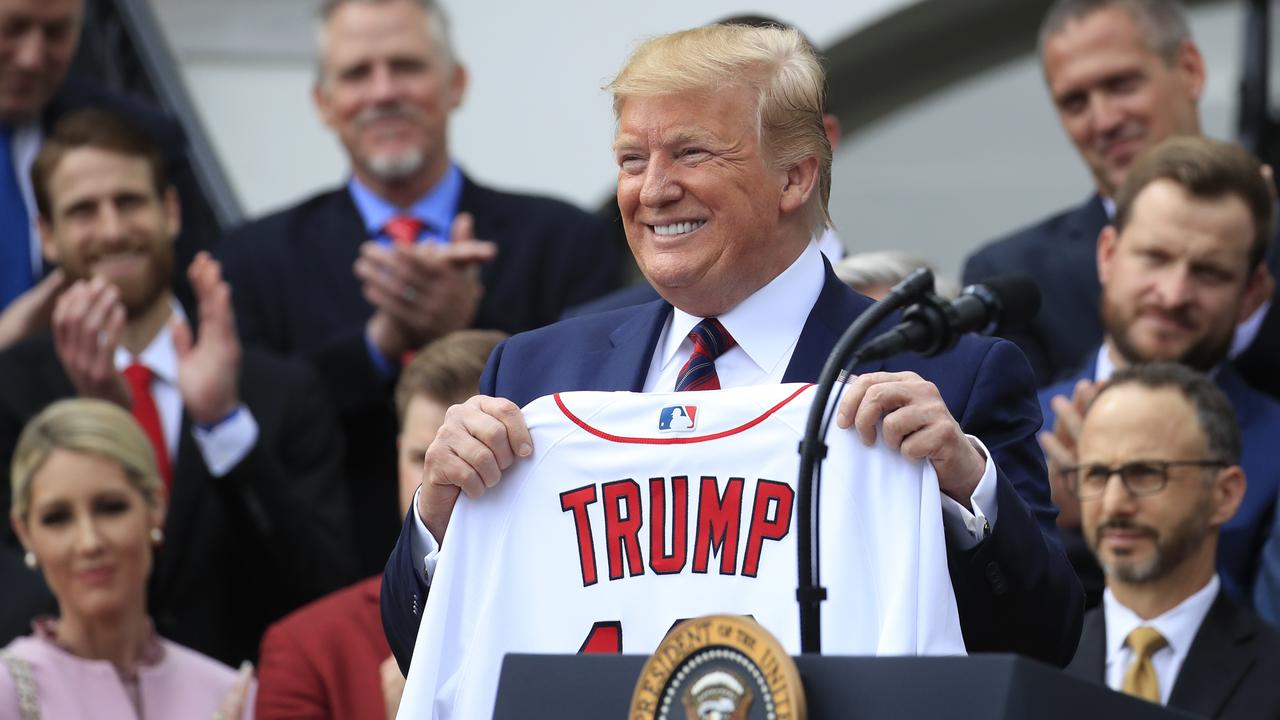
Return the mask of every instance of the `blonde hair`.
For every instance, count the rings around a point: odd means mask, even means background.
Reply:
[[[767,160],[777,168],[792,168],[811,155],[819,160],[818,191],[809,199],[810,231],[817,234],[832,224],[827,208],[830,196],[832,151],[824,127],[825,77],[819,60],[801,33],[794,29],[737,25],[709,25],[646,40],[634,51],[615,79],[604,88],[612,94],[615,119],[627,98],[660,96],[695,91],[709,91],[726,86],[743,86],[756,90],[757,100],[755,111],[758,137]]]
[[[11,465],[12,516],[23,521],[29,511],[32,478],[55,450],[65,450],[96,455],[121,464],[129,480],[150,505],[154,505],[160,492],[161,482],[152,446],[129,413],[115,404],[100,400],[76,398],[54,402],[26,424],[18,440]]]

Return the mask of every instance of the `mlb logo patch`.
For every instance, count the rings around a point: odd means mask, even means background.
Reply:
[[[691,431],[695,429],[696,423],[697,406],[687,405],[668,406],[661,410],[658,428],[659,432],[674,432]]]

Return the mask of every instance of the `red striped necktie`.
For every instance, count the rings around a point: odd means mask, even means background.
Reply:
[[[124,369],[123,373],[132,394],[132,414],[153,446],[159,472],[164,482],[166,491],[171,491],[172,479],[171,464],[158,410],[151,389],[153,373],[148,367],[135,361]]]
[[[716,318],[707,318],[698,323],[688,335],[694,346],[691,356],[681,369],[678,375],[675,387],[675,391],[719,390],[720,386],[714,363],[719,356],[736,345],[734,339]]]

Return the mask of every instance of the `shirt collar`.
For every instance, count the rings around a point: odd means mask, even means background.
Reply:
[[[165,323],[140,354],[135,357],[125,348],[117,347],[114,356],[114,364],[117,370],[122,370],[136,361],[147,367],[155,377],[170,385],[177,385],[178,360],[172,334],[171,325],[174,318],[187,322],[187,318],[181,306],[174,298],[170,297],[169,301],[173,310],[173,316],[169,322]]]
[[[1116,204],[1113,198],[1099,195],[1109,223],[1114,223],[1116,211]]]
[[[766,374],[771,373],[795,345],[825,281],[822,256],[815,242],[811,240],[796,260],[774,279],[726,313],[717,317],[745,354]],[[674,307],[663,351],[662,364],[665,368],[675,357],[689,333],[702,319]]]
[[[1103,382],[1109,380],[1115,371],[1115,367],[1110,357],[1109,350],[1110,346],[1109,343],[1104,341],[1098,351],[1095,366],[1095,371],[1093,380],[1096,382]]]
[[[1168,611],[1150,620],[1144,620],[1116,599],[1109,587],[1104,591],[1103,602],[1106,631],[1107,664],[1113,662],[1124,648],[1127,637],[1135,629],[1142,626],[1153,627],[1164,637],[1170,650],[1176,654],[1184,654],[1194,639],[1220,589],[1220,581],[1216,573],[1205,586]]]
[[[349,191],[368,233],[372,237],[382,236],[384,227],[393,217],[407,215],[423,221],[431,232],[437,234],[442,241],[447,241],[453,220],[457,213],[463,182],[461,170],[451,162],[441,180],[424,195],[407,208],[400,208],[382,198],[353,176],[348,184]]]

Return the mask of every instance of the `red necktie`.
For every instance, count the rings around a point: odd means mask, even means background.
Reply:
[[[688,335],[695,345],[691,356],[679,372],[675,387],[675,391],[719,390],[720,386],[714,363],[715,359],[736,344],[734,339],[717,319],[709,318],[701,321]]]
[[[396,216],[385,224],[383,230],[396,246],[410,246],[416,244],[422,231],[426,224],[415,217],[407,216]]]
[[[134,362],[124,369],[123,373],[132,393],[132,414],[152,444],[160,474],[164,481],[166,492],[171,491],[172,479],[172,470],[159,414],[151,390],[152,371],[144,365]]]
[[[384,233],[392,240],[393,245],[407,247],[416,244],[425,226],[424,222],[415,217],[402,215],[394,217],[385,224],[383,228]],[[415,350],[409,350],[402,354],[400,359],[402,367],[407,366],[414,356]]]

